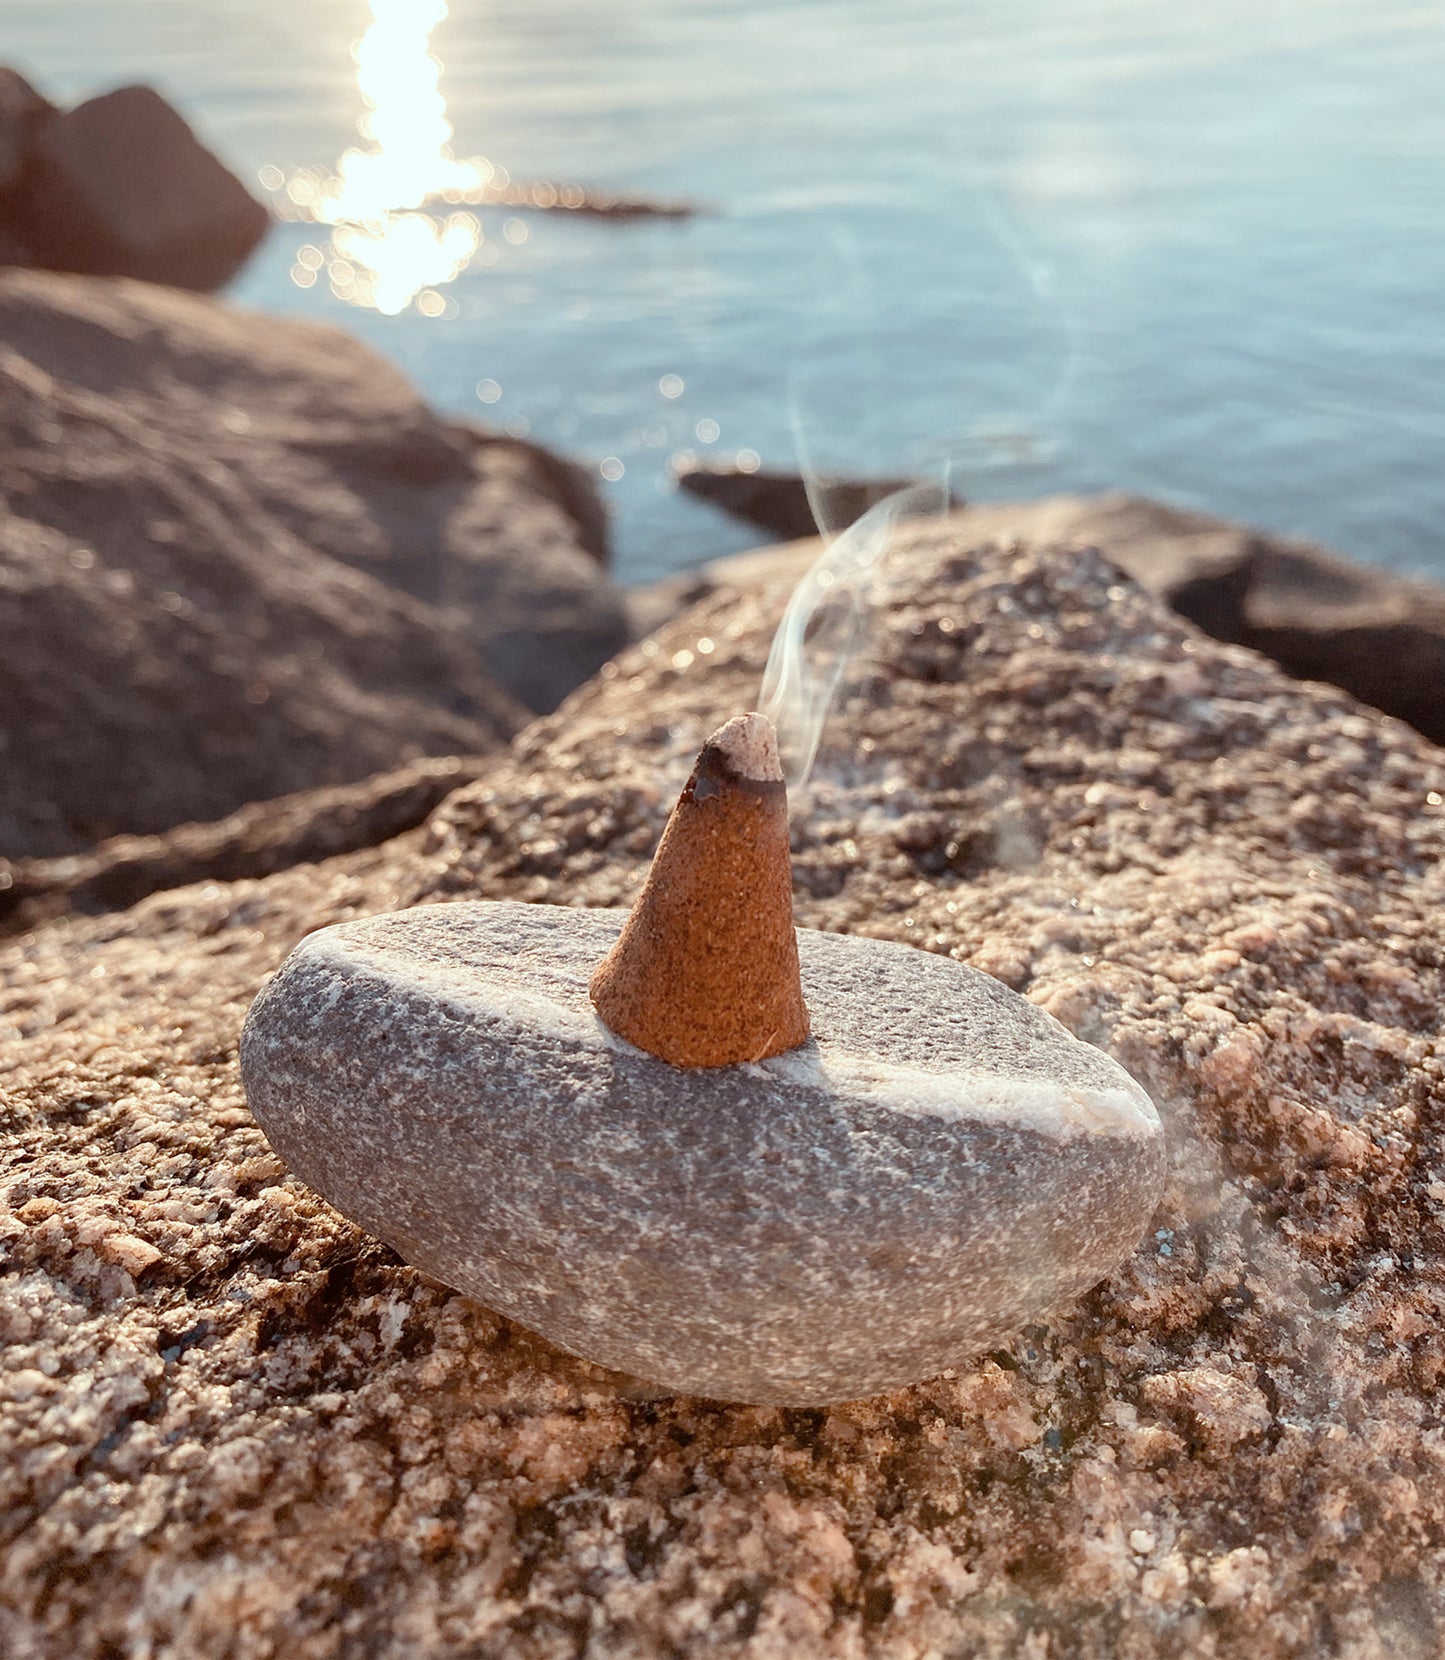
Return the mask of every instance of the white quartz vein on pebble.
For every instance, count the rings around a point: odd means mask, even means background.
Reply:
[[[968,1121],[1006,1123],[1045,1134],[1153,1135],[1159,1126],[1158,1112],[1142,1088],[1094,1090],[1031,1078],[1018,1078],[980,1070],[943,1073],[881,1065],[853,1055],[824,1040],[761,1063],[762,1068],[786,1082],[823,1088],[841,1099],[861,1099],[900,1113],[952,1122]]]

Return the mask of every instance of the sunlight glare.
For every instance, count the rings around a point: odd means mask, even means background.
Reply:
[[[489,182],[492,170],[484,160],[458,161],[448,147],[453,131],[439,85],[441,66],[428,50],[431,32],[448,14],[447,0],[370,0],[372,22],[354,49],[358,86],[370,109],[358,124],[371,149],[350,148],[340,159],[337,175],[317,181],[306,207],[314,220],[334,227],[331,246],[346,277],[339,282],[333,265],[332,290],[340,298],[393,316],[407,308],[424,292],[451,282],[469,266],[483,241],[480,222],[472,213],[455,212],[443,219],[419,211],[436,196],[475,200]]]

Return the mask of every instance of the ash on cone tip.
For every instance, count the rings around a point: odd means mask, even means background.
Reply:
[[[752,713],[729,720],[707,742],[668,821],[642,892],[615,945],[593,975],[589,991],[598,1014],[612,1032],[674,1066],[721,1066],[766,1059],[803,1044],[809,1033],[793,919],[786,791],[773,724],[763,715]]]
[[[754,712],[730,719],[709,738],[705,747],[719,752],[728,765],[741,777],[759,782],[780,782],[783,778],[774,724],[765,716]]]

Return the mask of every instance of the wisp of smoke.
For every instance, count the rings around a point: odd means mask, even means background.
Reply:
[[[875,505],[828,545],[795,589],[773,641],[762,684],[759,707],[776,725],[785,775],[790,789],[799,790],[810,774],[827,717],[851,667],[863,652],[877,590],[878,574],[900,520],[945,512],[949,503],[948,487],[929,481],[899,490]]]

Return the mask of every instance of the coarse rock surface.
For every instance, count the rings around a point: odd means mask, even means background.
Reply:
[[[589,1001],[589,978],[617,943],[625,912],[496,901],[424,906],[319,931],[298,946],[252,1007],[240,1044],[246,1099],[275,1152],[345,1215],[441,1280],[568,1349],[674,1391],[745,1403],[822,1404],[898,1390],[995,1345],[1100,1282],[1135,1248],[1159,1198],[1166,1161],[1159,1116],[1139,1086],[1105,1056],[989,975],[909,946],[809,929],[795,930],[813,1033],[753,1064],[677,1067],[619,1038]]]
[[[1445,588],[1351,560],[1308,541],[1253,529],[1215,516],[1120,493],[1091,497],[1061,496],[1028,503],[971,505],[957,513],[958,531],[972,539],[1012,538],[1098,548],[1128,574],[1216,639],[1257,649],[1297,677],[1333,683],[1372,706],[1407,722],[1438,743],[1445,742]],[[634,591],[630,598],[638,636],[716,588],[802,573],[821,550],[804,523],[792,545],[737,554]]]
[[[620,646],[627,627],[620,600],[595,558],[597,522],[573,511],[597,500],[558,457],[441,422],[404,379],[367,349],[330,328],[255,316],[205,299],[134,283],[11,271],[0,277],[0,852],[11,859],[73,853],[111,834],[155,834],[182,822],[217,819],[250,802],[364,777],[426,754],[479,754],[509,737],[530,710],[548,710]]]
[[[1123,494],[1043,503],[1010,528],[1009,533],[1098,545],[1123,569],[1215,638],[1257,649],[1299,678],[1326,681],[1407,722],[1438,743],[1445,742],[1445,589],[1353,561],[1301,539],[1257,531],[1229,521]]]
[[[213,1657],[506,1656],[1063,1657],[1424,1660],[1445,1636],[1445,1155],[1445,1052],[1445,755],[1402,725],[1195,632],[1094,555],[1028,547],[984,550],[948,527],[915,531],[867,688],[835,721],[794,840],[799,923],[916,943],[994,973],[1123,1062],[1166,1114],[1174,1169],[1144,1247],[1084,1302],[975,1362],[894,1396],[826,1410],[742,1409],[656,1395],[575,1362],[397,1263],[285,1172],[243,1106],[235,1054],[243,1015],[267,972],[313,927],[424,900],[489,896],[604,905],[630,901],[698,745],[722,718],[750,707],[781,596],[719,591],[529,731],[511,760],[390,845],[251,882],[161,893],[122,915],[51,923],[1,948],[6,1256],[0,1647],[24,1660],[95,1660],[121,1652]]]

